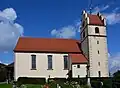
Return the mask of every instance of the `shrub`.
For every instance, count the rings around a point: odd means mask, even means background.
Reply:
[[[58,83],[63,83],[67,81],[67,79],[65,78],[50,78],[49,77],[48,82],[54,81]]]
[[[66,80],[70,81],[68,82],[73,82],[71,81],[77,82],[81,85],[86,85],[87,83],[87,79],[85,78],[71,78]]]
[[[91,78],[91,83],[92,87],[99,88],[101,86],[103,87],[101,88],[111,88],[112,86],[112,78],[102,77],[104,78],[99,78],[95,77],[97,78]],[[102,81],[103,85],[101,85],[101,83]]]
[[[17,83],[19,84],[17,85],[26,84],[39,84],[44,85],[46,82],[45,78],[33,78],[23,77],[19,77]]]

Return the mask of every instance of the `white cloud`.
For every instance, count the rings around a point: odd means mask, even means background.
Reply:
[[[20,24],[16,23],[14,23],[14,22],[17,17],[15,10],[11,8],[8,8],[2,11],[0,11],[0,51],[4,52],[11,51],[12,51],[14,47],[19,36],[23,35],[23,28]]]
[[[8,63],[3,63],[1,60],[0,63],[3,64],[8,65]]]
[[[110,25],[114,25],[115,24],[120,23],[120,13],[113,12],[115,13],[105,13],[106,19],[107,19],[107,23]]]
[[[59,29],[54,29],[51,31],[51,35],[56,37],[59,38],[74,38],[79,31],[80,33],[80,28],[81,24],[80,26],[81,22],[80,20],[76,20],[73,25],[70,25],[63,27]]]
[[[98,7],[98,6],[94,8],[92,13],[95,14],[99,12],[103,13],[103,15],[105,15],[107,22],[107,24],[112,25],[119,23],[120,23],[120,13],[118,12],[117,12],[120,8],[118,7],[116,7],[116,8],[111,11],[113,12],[107,13],[105,11],[110,8],[110,5],[105,5],[107,6]]]
[[[71,38],[76,36],[77,29],[73,26],[67,26],[62,28],[61,28],[57,30],[55,29],[54,28],[51,32],[51,35],[54,36],[61,38]]]
[[[0,16],[1,16],[13,21],[14,20],[18,17],[17,16],[15,10],[12,8],[8,8],[2,11],[0,11]]]
[[[110,71],[112,74],[118,70],[120,70],[120,52],[114,55],[109,57],[109,67]]]
[[[99,7],[97,6],[93,9],[92,13],[97,14],[95,13],[101,12],[106,10],[111,6],[108,5],[106,5],[104,6]]]

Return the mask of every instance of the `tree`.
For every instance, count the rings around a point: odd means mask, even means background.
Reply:
[[[118,82],[120,82],[120,70],[119,70],[113,74],[113,79]]]

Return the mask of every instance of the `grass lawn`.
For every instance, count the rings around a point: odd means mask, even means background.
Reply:
[[[10,84],[0,84],[0,88],[12,88],[12,85]]]

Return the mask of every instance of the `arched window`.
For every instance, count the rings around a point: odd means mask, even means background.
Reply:
[[[99,33],[99,28],[97,26],[95,29],[95,33]]]

